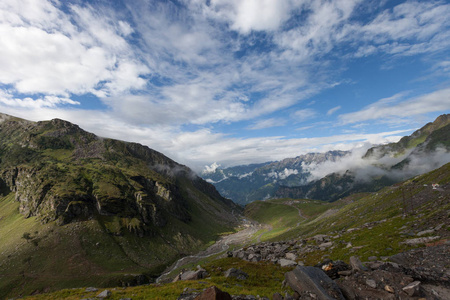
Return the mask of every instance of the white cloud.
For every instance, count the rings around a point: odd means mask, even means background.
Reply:
[[[369,157],[363,158],[368,150],[372,145],[366,144],[352,150],[350,155],[345,156],[335,161],[326,161],[322,163],[301,164],[304,170],[310,172],[310,176],[307,181],[312,181],[322,178],[327,175],[333,173],[343,174],[349,170],[354,174],[357,181],[366,181],[373,180],[374,177],[385,176],[401,180],[425,173],[442,166],[450,161],[450,154],[446,149],[438,148],[435,152],[426,154],[416,153],[411,149],[402,155],[387,153],[381,157]],[[406,157],[410,161],[404,167],[401,171],[397,169],[390,170],[391,167],[403,161]]]
[[[218,168],[220,167],[220,164],[218,164],[215,162],[210,165],[211,166],[206,165],[205,168],[203,172],[204,173],[208,174],[209,173],[214,173],[217,169]]]
[[[332,108],[327,111],[327,116],[329,116],[333,114],[340,109],[341,109],[341,106],[337,106],[333,108]]]
[[[0,83],[12,85],[19,93],[30,94],[42,93],[47,94],[68,96],[72,94],[79,94],[92,93],[103,96],[131,89],[141,88],[144,84],[140,76],[149,72],[147,68],[135,60],[132,49],[115,28],[111,25],[109,21],[95,13],[95,9],[88,7],[70,6],[73,13],[72,18],[58,9],[53,2],[45,1],[2,1],[0,8],[0,72]]]
[[[8,106],[19,107],[23,108],[34,109],[46,107],[56,107],[63,104],[75,105],[79,105],[80,103],[71,99],[62,97],[48,95],[35,99],[29,97],[23,98],[16,98],[9,94],[1,90],[0,91],[0,102]]]
[[[283,180],[292,175],[294,175],[298,174],[298,170],[294,169],[289,169],[285,168],[284,170],[279,172],[273,171],[267,174],[267,177],[271,177],[276,179]]]
[[[271,118],[263,120],[261,120],[256,122],[252,125],[247,128],[247,129],[254,130],[264,129],[274,127],[281,126],[285,125],[287,120],[283,119]]]
[[[407,94],[401,93],[389,98],[382,99],[368,106],[357,112],[350,113],[339,115],[339,118],[342,124],[349,124],[361,122],[369,120],[387,120],[395,118],[406,118],[431,112],[448,111],[450,110],[450,89],[442,89],[431,93],[403,100]]]
[[[229,22],[231,29],[238,31],[243,34],[247,34],[253,30],[260,31],[266,30],[270,31],[278,29],[290,16],[290,14],[293,8],[293,1],[285,0],[279,0],[275,1],[271,0],[234,0],[230,1],[222,0],[211,0],[210,5],[209,14],[214,17]]]
[[[293,115],[293,118],[298,122],[303,122],[310,119],[314,118],[317,114],[317,113],[315,110],[311,109],[302,109],[304,110],[300,110],[296,111]]]
[[[277,36],[275,40],[282,48],[286,49],[284,55],[292,59],[304,61],[318,55],[322,55],[327,53],[338,43],[344,38],[347,33],[345,24],[347,23],[354,10],[361,1],[357,0],[350,0],[348,1],[313,1],[309,2],[304,9],[306,16],[304,21],[296,27]],[[310,13],[306,13],[309,9]]]
[[[239,180],[240,179],[247,177],[252,176],[253,172],[247,172],[249,173],[245,173],[238,176]]]

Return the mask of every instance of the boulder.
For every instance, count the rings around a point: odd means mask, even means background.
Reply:
[[[307,293],[316,295],[317,299],[322,300],[340,299],[344,299],[344,298],[339,288],[334,281],[329,278],[320,268],[311,267],[297,266],[293,271],[285,273],[286,283],[295,291],[300,295],[304,295]]]
[[[199,268],[199,269],[194,271],[192,270],[186,271],[179,274],[173,281],[174,282],[178,281],[193,280],[203,279],[207,277],[209,275],[206,271],[205,269]]]
[[[234,277],[240,280],[245,280],[248,278],[248,274],[241,270],[240,269],[230,268],[224,274],[224,275],[226,278],[230,277]]]
[[[430,230],[425,230],[417,233],[417,236],[420,236],[433,233],[435,230],[433,229],[428,229]]]
[[[375,289],[377,286],[377,284],[375,280],[371,279],[367,279],[366,281],[366,285],[370,287]]]
[[[329,237],[326,235],[321,234],[317,235],[311,238],[313,239],[317,242],[319,243],[319,242],[321,243],[329,241]]]
[[[402,288],[402,290],[408,294],[408,295],[412,297],[414,296],[418,296],[420,292],[420,286],[421,282],[419,281],[415,281]]]
[[[279,263],[281,267],[293,267],[297,265],[298,264],[294,261],[287,259],[282,259],[278,260],[278,262]]]
[[[111,292],[109,290],[105,290],[103,291],[95,297],[100,298],[107,298],[111,296]]]
[[[226,292],[222,291],[215,286],[212,286],[208,288],[195,298],[195,300],[232,300],[232,298],[230,294]]]
[[[359,258],[355,256],[351,256],[350,259],[350,264],[353,270],[360,271],[368,271],[368,268],[363,265]]]
[[[403,242],[403,244],[410,245],[416,245],[428,243],[436,240],[440,239],[440,236],[433,236],[429,237],[424,237],[418,238],[408,239]]]
[[[340,277],[340,275],[351,274],[351,267],[347,264],[344,262],[339,260],[335,261],[333,261],[328,259],[323,262],[319,264],[315,265],[315,267],[322,269],[326,274],[328,276],[332,279],[336,279]],[[345,273],[346,271],[350,271],[350,273]]]
[[[285,258],[289,260],[295,261],[297,259],[297,255],[293,253],[289,253],[291,252],[287,253],[286,252]]]
[[[323,243],[322,243],[318,246],[322,249],[325,249],[330,247],[334,245],[333,244],[332,242],[325,242]]]

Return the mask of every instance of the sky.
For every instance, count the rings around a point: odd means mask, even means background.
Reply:
[[[64,119],[100,136],[144,144],[199,172],[207,166],[230,166],[279,160],[307,153],[334,150],[349,150],[366,145],[396,141],[450,110],[450,1],[322,0],[188,0],[166,1],[122,0],[68,1],[46,0],[1,0],[0,5],[0,112],[36,121],[57,118]]]

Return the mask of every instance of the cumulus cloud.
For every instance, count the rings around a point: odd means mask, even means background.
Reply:
[[[69,98],[60,97],[56,96],[49,96],[49,95],[38,98],[32,98],[28,97],[24,98],[16,98],[10,94],[0,90],[0,102],[6,105],[11,106],[32,109],[47,107],[56,107],[63,104],[75,105],[79,105],[80,103]]]
[[[298,170],[294,169],[289,169],[285,168],[284,170],[279,172],[273,171],[267,174],[267,177],[276,179],[283,180],[292,175],[294,175],[298,174]]]
[[[58,2],[44,1],[9,1],[2,1],[0,8],[0,67],[0,83],[12,85],[18,93],[29,94],[35,94],[39,93],[55,95],[63,95],[92,93],[101,96],[113,94],[127,90],[141,88],[146,83],[139,77],[149,72],[147,68],[135,60],[132,49],[119,33],[119,28],[114,28],[104,16],[100,17],[93,8],[70,5],[71,16],[65,14],[58,7]],[[126,22],[122,22],[120,29],[122,33],[127,30]]]
[[[238,31],[243,34],[247,34],[253,30],[259,31],[266,30],[270,31],[278,29],[290,16],[294,1],[284,0],[273,1],[271,0],[234,0],[230,1],[218,0],[212,0],[208,9],[209,14],[214,17],[230,23],[231,29]]]
[[[203,172],[204,173],[208,174],[209,173],[214,173],[217,169],[218,168],[220,167],[220,164],[218,164],[215,162],[213,163],[209,166],[205,166],[205,168]]]

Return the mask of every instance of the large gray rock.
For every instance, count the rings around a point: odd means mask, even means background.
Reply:
[[[285,258],[289,260],[294,261],[297,259],[297,255],[293,253],[286,253]]]
[[[421,282],[419,281],[415,281],[402,288],[402,290],[408,294],[408,295],[412,297],[413,296],[418,296],[420,292],[420,286]]]
[[[360,261],[358,257],[354,256],[352,256],[349,261],[351,266],[353,270],[362,271],[368,271],[368,268],[363,265],[361,261]]]
[[[107,298],[111,296],[111,292],[109,290],[105,290],[103,291],[95,297],[100,298]]]
[[[297,263],[295,261],[287,259],[282,259],[278,260],[278,262],[279,263],[281,267],[293,267],[297,265]]]
[[[401,243],[408,245],[416,245],[428,243],[436,240],[440,239],[440,236],[433,236],[429,237],[424,237],[418,238],[408,239]]]
[[[199,268],[199,269],[194,271],[190,270],[179,274],[173,281],[173,282],[189,280],[195,280],[202,279],[206,278],[209,274],[207,273],[205,269]]]
[[[317,299],[321,300],[344,299],[344,298],[339,288],[334,281],[329,278],[323,271],[315,267],[311,267],[297,266],[293,271],[285,273],[286,282],[290,287],[301,295],[307,293],[312,293],[316,295]]]
[[[230,277],[234,277],[240,280],[244,280],[248,278],[248,274],[241,270],[239,269],[231,268],[226,271],[225,271],[224,275],[226,278]]]
[[[230,294],[226,292],[222,291],[215,286],[211,286],[195,298],[197,300],[232,300],[232,298]]]

